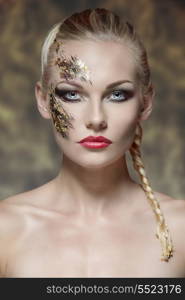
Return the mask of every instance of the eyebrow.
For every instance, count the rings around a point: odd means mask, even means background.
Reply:
[[[110,89],[115,87],[116,86],[120,85],[124,83],[129,83],[133,84],[133,82],[129,80],[120,80],[115,82],[114,82],[106,86],[106,89]],[[57,84],[59,85],[63,83],[65,83],[69,85],[75,86],[79,88],[83,88],[82,85],[78,84],[77,82],[68,80],[63,80],[65,81],[61,81]]]

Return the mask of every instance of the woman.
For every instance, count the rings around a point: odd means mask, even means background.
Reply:
[[[175,200],[168,196],[157,192],[153,192],[146,176],[140,152],[142,133],[141,122],[149,118],[152,110],[154,92],[152,86],[145,48],[131,25],[104,8],[80,12],[73,15],[54,27],[47,36],[42,49],[42,76],[35,89],[38,108],[43,117],[51,120],[55,137],[63,157],[61,169],[57,177],[39,188],[8,198],[1,203],[0,234],[2,247],[0,253],[0,266],[2,277],[185,277],[185,243],[183,238],[185,226],[184,216],[185,210],[185,200]],[[141,179],[141,184],[136,183],[129,175],[125,154],[128,150],[131,154],[135,168]]]

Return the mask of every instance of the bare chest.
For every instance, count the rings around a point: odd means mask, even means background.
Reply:
[[[126,230],[121,226],[117,226],[108,228],[92,227],[87,226],[82,228],[71,226],[66,226],[62,228],[53,226],[50,228],[46,226],[31,230],[22,236],[13,248],[11,255],[6,259],[8,260],[6,274],[7,277],[99,277],[183,277],[185,270],[178,256],[178,250],[168,263],[160,260],[161,254],[161,250],[159,242],[155,236],[155,228],[149,226],[146,230],[132,226]]]

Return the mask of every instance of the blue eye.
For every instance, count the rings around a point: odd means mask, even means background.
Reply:
[[[69,92],[64,93],[66,99],[76,100],[79,99],[79,96],[77,92],[73,91],[69,91]]]
[[[56,87],[55,90],[55,96],[65,102],[79,102],[81,101],[83,97],[82,96],[79,92],[75,90],[63,89]],[[107,97],[111,102],[115,102],[120,103],[118,102],[123,102],[133,97],[134,93],[134,91],[129,89],[121,89],[117,90],[113,90]]]
[[[78,92],[73,90],[62,90],[64,89],[55,88],[55,92],[56,96],[59,96],[57,97],[62,98],[63,101],[75,102],[80,101],[80,97]]]
[[[116,102],[120,102],[125,101],[130,98],[133,97],[133,93],[134,94],[132,90],[120,89],[121,90],[117,90],[113,91],[109,97],[110,100]]]
[[[112,99],[119,99],[119,100],[124,98],[125,97],[123,93],[123,91],[114,91],[112,94],[113,98],[112,96]]]

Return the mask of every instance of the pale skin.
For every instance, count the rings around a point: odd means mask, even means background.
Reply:
[[[172,237],[174,248],[174,256],[167,262],[161,261],[161,245],[155,236],[156,230],[156,221],[152,210],[141,187],[129,175],[124,154],[128,150],[132,143],[137,122],[142,122],[150,116],[153,105],[153,98],[150,94],[144,100],[139,84],[136,80],[133,55],[126,46],[112,42],[76,41],[68,41],[65,45],[65,50],[68,55],[76,55],[86,63],[90,70],[92,84],[78,79],[74,81],[82,87],[78,88],[72,83],[60,83],[60,88],[66,88],[76,92],[81,101],[76,103],[63,102],[62,106],[74,116],[73,128],[69,130],[69,138],[64,138],[53,128],[56,140],[63,154],[63,162],[58,176],[49,182],[38,188],[3,200],[0,205],[0,267],[1,277],[185,277],[185,243],[184,239],[185,225],[185,201],[174,199],[167,195],[155,192],[156,197],[158,198]],[[76,142],[90,135],[103,135],[114,142],[108,147],[101,149],[87,149]],[[134,90],[132,97],[121,103],[111,102],[109,97],[112,93],[112,89],[107,90],[106,86],[119,81],[127,81],[116,86],[116,90],[123,88]],[[48,102],[49,98],[43,91],[39,82],[36,85],[36,97],[39,111],[44,118],[51,119]],[[57,68],[53,67],[48,84],[52,83],[57,84],[61,81]],[[103,120],[105,127],[100,127]]]

